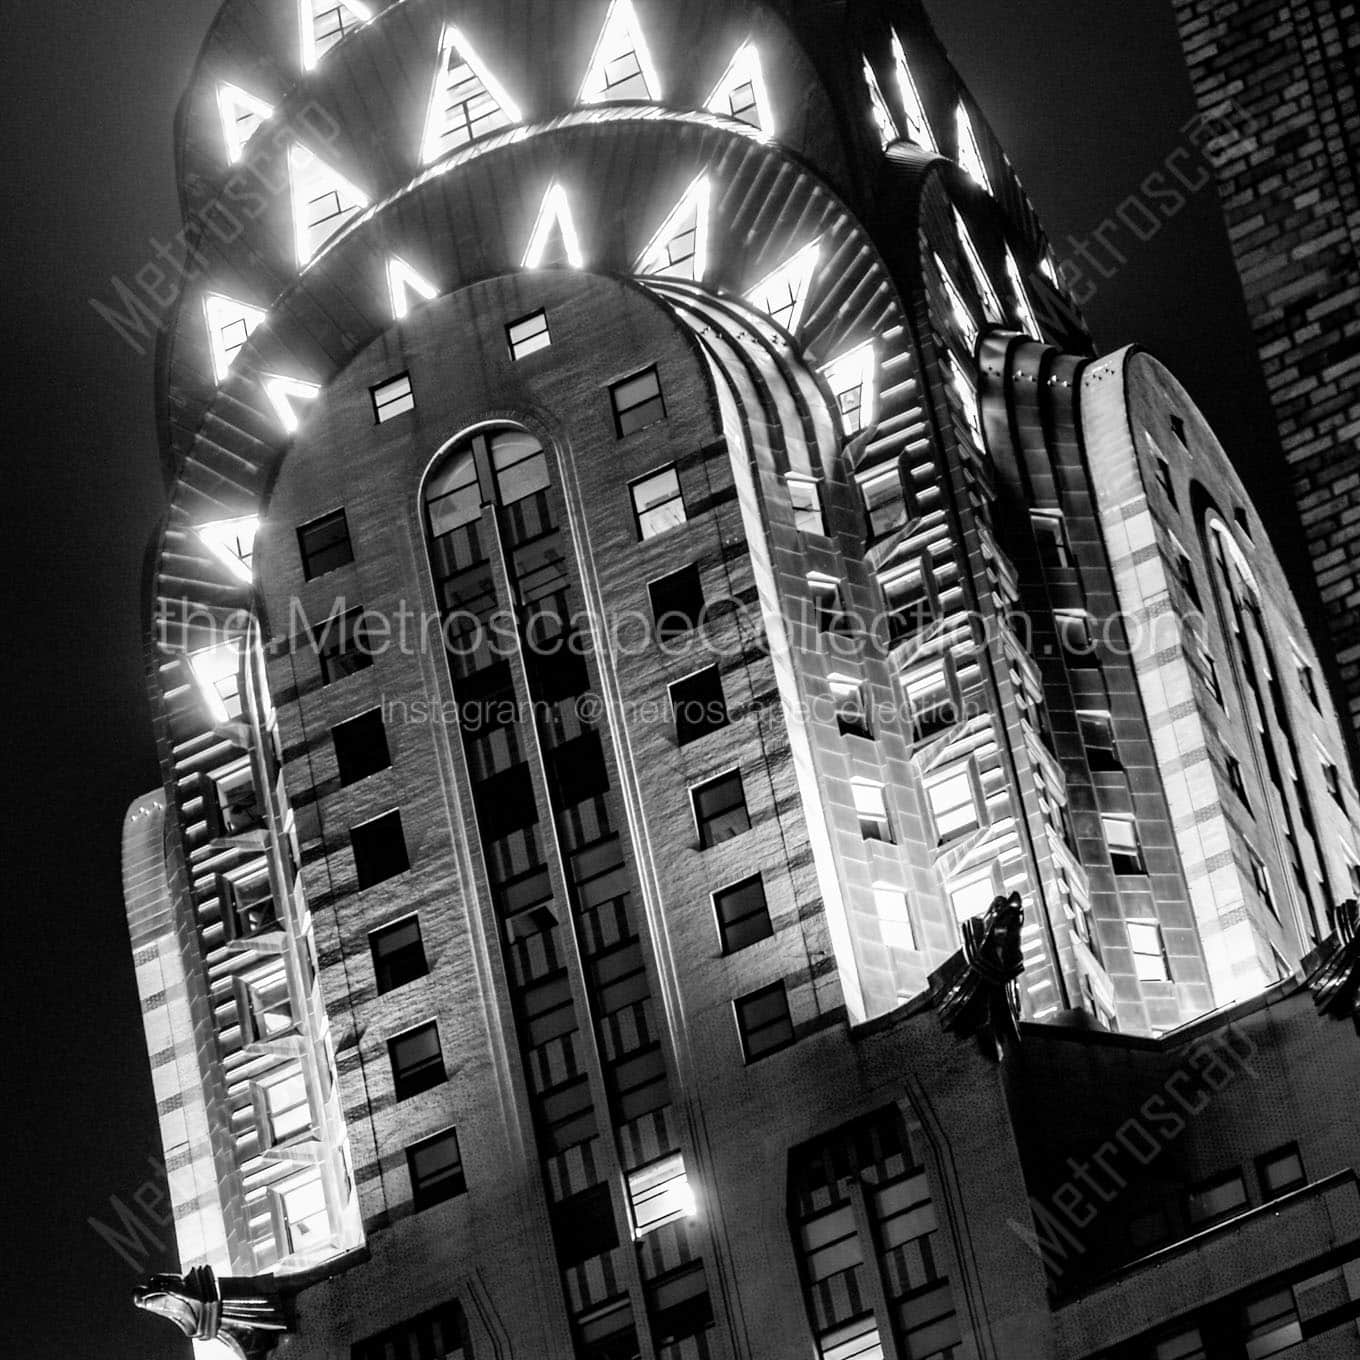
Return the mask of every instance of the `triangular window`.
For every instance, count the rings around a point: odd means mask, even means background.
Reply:
[[[427,116],[422,156],[424,164],[430,164],[452,151],[521,121],[520,110],[455,25],[446,25],[442,35],[439,62]]]

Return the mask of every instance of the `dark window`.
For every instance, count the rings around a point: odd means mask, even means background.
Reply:
[[[1330,796],[1340,807],[1345,807],[1339,767],[1326,753],[1320,753],[1320,762],[1326,787]]]
[[[640,941],[635,940],[593,957],[588,966],[588,971],[594,991],[599,1014],[609,1016],[647,999],[649,991]]]
[[[1158,481],[1170,505],[1174,508],[1178,508],[1178,501],[1171,466],[1167,459],[1157,453],[1156,458]]]
[[[1299,682],[1301,687],[1315,708],[1320,708],[1320,701],[1314,669],[1310,663],[1301,656],[1295,647],[1294,652],[1294,660]]]
[[[486,841],[497,840],[513,832],[537,824],[538,814],[532,778],[527,764],[521,763],[476,783],[473,792],[481,836]]]
[[[354,558],[345,511],[341,509],[301,526],[297,531],[305,579],[311,580],[352,562]]]
[[[353,850],[359,887],[363,889],[409,870],[410,864],[399,811],[393,810],[350,830],[350,837]]]
[[[372,650],[368,640],[363,607],[359,607],[344,614],[332,617],[317,632],[314,641],[318,656],[323,684],[329,684],[370,667],[373,663]]]
[[[692,564],[650,583],[648,587],[658,640],[665,642],[682,635],[698,627],[702,619],[705,602],[698,567]]]
[[[411,380],[408,373],[404,373],[370,389],[376,423],[383,423],[414,409],[415,405]]]
[[[677,742],[681,746],[727,726],[729,719],[718,670],[715,666],[672,684],[669,688],[672,710],[675,718]]]
[[[750,829],[751,823],[744,795],[743,782],[739,771],[735,770],[691,790],[701,848],[707,848],[735,837]]]
[[[409,1360],[413,1357],[428,1357],[434,1360],[472,1360],[466,1321],[461,1306],[455,1302],[450,1302],[353,1345],[351,1349],[351,1360]]]
[[[1102,828],[1115,874],[1140,875],[1146,873],[1137,827],[1133,817],[1102,816]]]
[[[407,1148],[406,1152],[412,1187],[412,1196],[415,1209],[419,1211],[467,1192],[456,1131],[448,1128]]]
[[[692,1261],[650,1282],[647,1287],[648,1310],[651,1316],[653,1337],[659,1346],[666,1346],[707,1330],[713,1323],[714,1317],[702,1262]]]
[[[1099,664],[1096,652],[1096,643],[1089,616],[1083,612],[1060,612],[1055,615],[1055,622],[1066,665],[1073,668],[1090,668]]]
[[[574,1323],[578,1342],[577,1355],[590,1360],[637,1360],[640,1354],[630,1301],[626,1296],[613,1298],[579,1316]]]
[[[379,994],[385,993],[423,976],[428,972],[418,918],[412,916],[372,932],[369,937]]]
[[[223,923],[229,938],[245,939],[276,928],[279,924],[274,896],[267,867],[262,862],[255,867],[219,877],[219,891],[223,899]]]
[[[816,480],[790,473],[786,479],[796,526],[799,532],[825,537],[826,532],[820,486]]]
[[[551,1153],[559,1153],[595,1137],[598,1130],[587,1077],[581,1077],[543,1094],[541,1101],[542,1116],[546,1127],[546,1140]]]
[[[607,768],[598,731],[589,729],[582,735],[564,743],[549,754],[548,770],[553,794],[558,808],[569,808],[606,792],[610,788]]]
[[[780,981],[735,1001],[736,1016],[746,1062],[751,1063],[792,1043],[794,1035],[784,982]]]
[[[519,361],[551,345],[551,338],[546,311],[540,310],[507,325],[508,347],[514,360]]]
[[[1093,771],[1115,771],[1123,768],[1119,755],[1111,717],[1108,713],[1087,712],[1078,714],[1081,732],[1086,749],[1089,768]]]
[[[664,418],[666,413],[657,370],[655,366],[611,386],[610,393],[618,438],[624,437]]]
[[[609,1069],[617,1107],[617,1123],[628,1123],[669,1103],[670,1097],[663,1056],[659,1045],[626,1056]]]
[[[1231,754],[1227,754],[1224,759],[1229,782],[1238,799],[1245,805],[1249,806],[1249,799],[1245,781],[1243,769],[1239,760]]]
[[[713,900],[725,954],[733,953],[773,935],[773,928],[770,918],[761,876],[758,874],[714,894]]]
[[[645,541],[686,522],[687,514],[676,467],[670,466],[632,483],[630,489],[638,538]]]
[[[1184,552],[1178,553],[1177,569],[1182,586],[1188,598],[1197,610],[1203,610],[1202,600],[1192,562]]]
[[[1184,446],[1188,447],[1185,423],[1183,419],[1180,415],[1173,413],[1169,415],[1169,422],[1173,432],[1178,441]]]
[[[392,1038],[388,1043],[396,1100],[401,1101],[439,1085],[446,1079],[446,1074],[436,1021],[432,1021]]]
[[[1263,1199],[1270,1200],[1291,1192],[1307,1184],[1307,1178],[1296,1143],[1290,1143],[1258,1158],[1256,1163]]]
[[[619,1242],[609,1185],[602,1183],[563,1199],[551,1209],[559,1263],[564,1269],[614,1249]]]
[[[1239,1170],[1232,1170],[1196,1184],[1189,1188],[1187,1209],[1190,1222],[1200,1228],[1222,1221],[1240,1211],[1249,1203],[1243,1176]]]
[[[1245,536],[1250,539],[1252,537],[1248,515],[1246,509],[1241,506],[1236,506],[1233,512],[1235,521],[1238,527]]]
[[[873,736],[864,684],[849,677],[839,677],[834,675],[827,678],[834,704],[838,731],[842,736],[856,736],[871,740]]]
[[[342,786],[347,786],[390,766],[391,762],[381,708],[375,709],[334,726],[331,733],[337,757],[339,776]]]
[[[1045,513],[1033,515],[1032,521],[1041,564],[1046,574],[1070,569],[1075,565],[1064,519],[1060,514]]]

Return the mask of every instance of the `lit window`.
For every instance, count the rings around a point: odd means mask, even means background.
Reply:
[[[938,148],[931,130],[928,115],[899,37],[895,32],[891,40],[900,98],[905,112],[908,138],[926,151],[936,152]]]
[[[715,665],[670,685],[669,696],[675,723],[677,743],[682,746],[727,726],[729,718],[718,669]]]
[[[204,311],[215,378],[218,383],[224,382],[236,357],[256,328],[266,319],[267,313],[263,310],[216,293],[209,293],[204,296]]]
[[[450,1127],[405,1149],[411,1183],[413,1205],[417,1212],[466,1192],[466,1185],[456,1131]]]
[[[908,517],[903,485],[898,467],[894,464],[873,473],[862,475],[858,482],[865,511],[866,535],[871,543],[882,539],[905,525]]]
[[[200,539],[238,581],[249,584],[253,578],[253,549],[260,522],[254,515],[195,526],[195,532]]]
[[[1006,248],[1005,261],[1006,272],[1016,309],[1016,313],[1021,325],[1027,334],[1037,339],[1042,338],[1042,333],[1018,264],[1009,246]]]
[[[622,438],[665,418],[666,411],[657,369],[653,367],[611,386],[610,392],[617,437]]]
[[[349,33],[373,17],[370,9],[358,0],[299,0],[302,44],[302,64],[305,69],[312,69],[323,56]]]
[[[1199,1227],[1204,1227],[1231,1217],[1247,1205],[1248,1199],[1244,1180],[1240,1171],[1234,1170],[1193,1185],[1188,1192],[1188,1215],[1192,1223]]]
[[[510,506],[547,488],[552,480],[545,449],[537,438],[524,430],[502,430],[490,436],[488,443],[499,503],[503,506]]]
[[[711,179],[705,175],[695,180],[666,219],[644,252],[637,266],[637,273],[647,276],[677,277],[702,282],[707,272],[711,191]]]
[[[234,164],[241,160],[246,145],[260,125],[272,118],[274,110],[271,105],[231,83],[223,82],[218,85],[218,105],[228,162]]]
[[[429,301],[438,297],[438,289],[414,269],[410,264],[393,255],[387,261],[387,274],[391,309],[394,319],[402,320],[409,314],[414,299],[418,301]]]
[[[238,1002],[244,1034],[248,1042],[268,1041],[293,1032],[297,1023],[290,992],[285,964],[281,958],[241,977]]]
[[[437,469],[427,481],[424,497],[429,533],[436,542],[458,529],[481,518],[483,499],[474,455],[471,447],[460,447],[438,462]]]
[[[694,1197],[690,1188],[682,1154],[674,1152],[628,1173],[628,1193],[636,1237],[640,1237],[667,1223],[694,1214]]]
[[[379,995],[388,992],[426,975],[428,970],[418,918],[411,916],[371,932],[369,940]]]
[[[958,406],[974,448],[979,453],[985,454],[987,447],[981,426],[976,385],[951,358],[946,351],[940,355],[942,365],[949,373],[950,387]]]
[[[279,375],[262,374],[259,379],[284,431],[290,434],[297,433],[301,424],[301,416],[295,403],[316,401],[321,389],[314,383]]]
[[[1273,1292],[1246,1305],[1243,1311],[1245,1353],[1249,1360],[1267,1360],[1303,1342],[1303,1332],[1292,1290],[1286,1288]]]
[[[314,1250],[330,1240],[332,1233],[320,1171],[312,1170],[273,1189],[273,1200],[283,1236],[282,1250],[289,1255]]]
[[[615,101],[649,102],[660,98],[660,87],[645,41],[630,0],[611,0],[611,5],[595,49],[580,96],[580,102],[587,104]]]
[[[926,783],[926,791],[938,841],[944,842],[976,830],[980,823],[978,800],[970,764],[953,772],[938,776]]]
[[[704,616],[705,602],[698,566],[690,564],[649,584],[648,591],[658,640],[663,644],[685,636],[700,626]]]
[[[225,723],[241,719],[243,710],[240,682],[241,657],[238,644],[229,643],[192,654],[189,660],[190,670],[216,723]]]
[[[1126,923],[1137,979],[1146,982],[1170,982],[1171,974],[1160,924],[1155,921],[1130,921]]]
[[[999,892],[999,886],[995,871],[991,867],[960,881],[950,889],[949,896],[956,920],[961,922],[986,915]]]
[[[933,255],[935,269],[955,324],[959,332],[965,348],[971,351],[977,343],[979,332],[978,324],[972,309],[966,301],[945,264],[938,255]]]
[[[772,936],[774,932],[769,913],[761,876],[757,874],[712,895],[724,953],[731,954]]]
[[[979,297],[983,305],[984,314],[992,321],[999,324],[1004,320],[1004,313],[990,275],[962,216],[955,207],[954,221],[957,238]]]
[[[881,932],[886,943],[907,950],[915,950],[917,945],[908,907],[907,894],[896,886],[876,884],[873,888],[875,906]]]
[[[413,390],[409,374],[404,373],[370,389],[376,423],[384,423],[415,408]]]
[[[780,981],[738,999],[734,1004],[739,1032],[746,1062],[750,1063],[790,1045],[794,1040],[794,1032],[784,983]]]
[[[885,801],[885,793],[883,785],[869,781],[856,779],[851,782],[852,796],[862,838],[867,841],[894,842],[894,836]]]
[[[692,789],[691,793],[700,847],[706,849],[736,837],[750,829],[751,824],[740,771],[733,771]]]
[[[277,928],[279,924],[273,891],[267,866],[261,862],[252,867],[228,872],[220,880],[223,922],[228,937],[234,940],[245,940]]]
[[[280,1078],[257,1084],[258,1108],[263,1133],[268,1146],[275,1147],[311,1129],[312,1117],[305,1078],[300,1069],[294,1069]]]
[[[1120,758],[1111,714],[1099,712],[1080,712],[1078,716],[1081,733],[1086,750],[1088,766],[1093,772],[1121,770],[1123,766]]]
[[[638,538],[644,542],[686,522],[687,515],[676,468],[672,465],[635,482],[630,487]]]
[[[368,641],[363,608],[358,607],[342,615],[334,616],[318,629],[312,640],[318,656],[323,684],[330,684],[368,668],[373,665],[373,653]]]
[[[391,760],[381,708],[375,708],[363,714],[335,725],[331,729],[341,786],[349,786],[360,780],[390,767]]]
[[[1101,818],[1103,832],[1115,873],[1126,875],[1140,875],[1146,872],[1136,824],[1133,818],[1107,815]]]
[[[345,511],[340,509],[299,527],[297,533],[305,579],[309,581],[352,562],[354,557]]]
[[[429,164],[454,150],[519,122],[521,115],[518,107],[480,59],[460,30],[453,25],[446,25],[441,40],[439,62],[428,110],[423,145],[423,162]]]
[[[1320,709],[1321,705],[1314,668],[1304,656],[1297,644],[1290,642],[1297,676],[1300,686],[1315,708]]]
[[[769,135],[774,132],[774,122],[758,51],[752,42],[746,41],[738,50],[705,105],[709,111],[744,121]]]
[[[297,265],[304,268],[331,238],[369,205],[368,197],[349,181],[305,147],[295,145],[290,149],[289,163]]]
[[[748,300],[759,310],[766,312],[778,325],[791,334],[796,334],[807,302],[811,282],[821,258],[820,241],[813,241],[802,248],[757,284],[748,295]]]
[[[832,674],[827,678],[834,705],[838,731],[843,736],[855,736],[872,740],[872,732],[865,695],[865,685],[860,679]]]
[[[863,73],[869,96],[871,116],[882,148],[887,149],[898,137],[897,129],[875,73],[869,62],[866,58],[863,63]]]
[[[546,311],[541,309],[510,324],[506,328],[509,347],[513,359],[519,361],[550,346],[552,342]]]
[[[786,480],[798,532],[820,536],[825,536],[826,531],[821,500],[820,486],[816,479],[796,474],[788,474]]]
[[[854,436],[875,422],[877,415],[876,405],[877,361],[875,346],[871,342],[859,346],[832,361],[823,370],[836,402],[845,435]]]
[[[422,1093],[445,1081],[446,1074],[436,1021],[431,1021],[407,1031],[389,1040],[388,1045],[396,1099],[401,1101]]]
[[[970,115],[961,102],[956,109],[957,162],[963,171],[981,188],[990,193],[991,187],[981,150]]]
[[[407,871],[410,864],[399,811],[393,810],[349,830],[359,888],[363,889]]]
[[[1031,516],[1040,559],[1046,574],[1070,570],[1074,567],[1074,561],[1064,517],[1057,512],[1036,512]]]
[[[1290,1143],[1258,1158],[1256,1164],[1263,1197],[1267,1201],[1291,1192],[1308,1184],[1297,1143]]]
[[[553,183],[546,191],[532,230],[523,263],[525,270],[564,265],[578,269],[583,267],[584,261],[574,217],[565,189],[558,183]]]

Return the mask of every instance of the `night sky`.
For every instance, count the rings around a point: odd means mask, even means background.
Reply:
[[[3,456],[11,472],[4,549],[11,557],[11,673],[16,692],[5,729],[11,785],[5,829],[10,898],[4,995],[15,1029],[6,1043],[4,1305],[0,1310],[0,1353],[36,1360],[160,1360],[189,1353],[169,1327],[132,1311],[127,1292],[141,1274],[174,1267],[172,1231],[158,1226],[137,1261],[125,1260],[88,1222],[118,1223],[113,1198],[129,1204],[149,1181],[154,1224],[157,1127],[121,900],[118,835],[128,801],[158,784],[142,677],[140,577],[144,550],[161,511],[150,354],[138,355],[90,309],[116,275],[130,280],[178,228],[170,138],[175,107],[217,0],[132,0],[120,5],[48,0],[8,9],[3,53],[9,245],[2,256],[6,369],[13,383]],[[1193,111],[1167,4],[1074,5],[1068,0],[936,0],[932,7],[947,45],[1001,136],[1057,243],[1092,233],[1186,137],[1181,129]],[[1275,443],[1212,186],[1150,242],[1115,236],[1128,260],[1086,307],[1104,348],[1138,338],[1167,362],[1197,397],[1255,488],[1270,492]]]

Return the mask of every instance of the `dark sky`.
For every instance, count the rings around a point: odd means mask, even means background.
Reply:
[[[131,1311],[126,1294],[140,1273],[174,1266],[169,1229],[136,1269],[93,1230],[90,1218],[116,1226],[115,1198],[132,1205],[160,1148],[121,902],[118,834],[128,801],[157,784],[142,677],[140,575],[144,547],[160,513],[150,356],[136,354],[89,307],[90,296],[108,297],[110,276],[131,277],[178,228],[171,155],[172,114],[217,0],[44,0],[8,10],[0,83],[8,164],[3,308],[6,372],[14,386],[6,410],[7,519],[11,620],[5,859],[10,887],[4,995],[14,1028],[6,1045],[3,1252],[7,1277],[0,1314],[0,1352],[33,1360],[166,1360],[188,1354],[169,1329]],[[933,7],[950,50],[996,126],[1060,247],[1067,233],[1088,234],[1180,143],[1192,108],[1165,4],[1073,5],[1070,0],[936,0]],[[1195,393],[1253,480],[1272,455],[1269,415],[1245,340],[1245,322],[1212,189],[1206,189],[1150,243],[1123,236],[1128,261],[1086,309],[1105,347],[1142,338]]]

